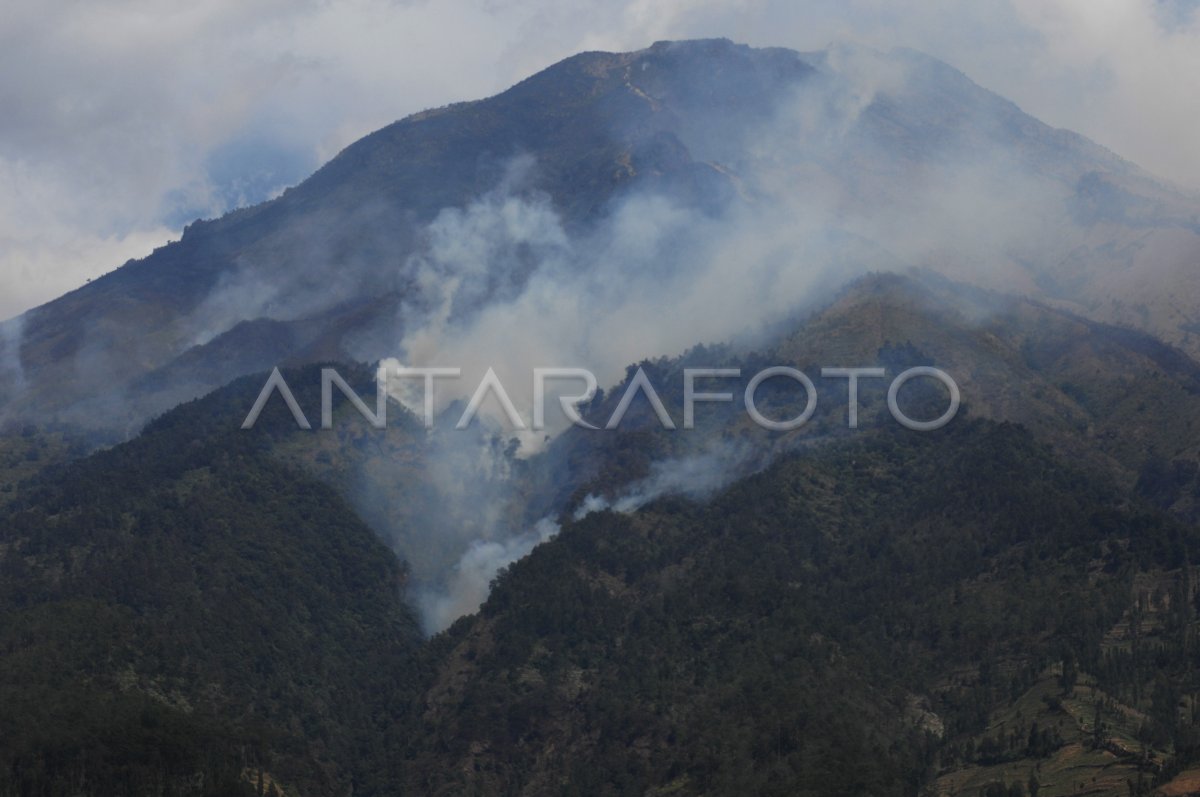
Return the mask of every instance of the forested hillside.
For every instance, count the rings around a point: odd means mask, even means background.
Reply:
[[[84,794],[288,794],[996,794],[1144,794],[1199,766],[1196,594],[1198,550],[1189,467],[1197,367],[1188,357],[1136,334],[1092,324],[1052,309],[941,284],[879,276],[858,284],[759,351],[724,345],[642,364],[677,419],[683,366],[739,365],[747,373],[783,358],[812,372],[823,398],[809,426],[781,436],[752,426],[737,405],[704,405],[697,430],[666,432],[640,400],[618,432],[568,431],[535,456],[520,458],[484,430],[453,432],[451,411],[431,433],[393,402],[387,431],[375,430],[342,399],[331,431],[300,431],[277,396],[251,432],[238,429],[264,380],[252,376],[153,421],[136,440],[86,456],[69,430],[17,429],[8,437],[0,561],[2,794]],[[491,447],[507,469],[489,485],[491,522],[466,529],[499,540],[548,515],[562,532],[501,572],[482,610],[423,640],[412,608],[414,583],[397,551],[414,551],[426,579],[456,560],[455,524],[472,519],[472,495],[456,507],[443,480],[447,441],[457,434]],[[886,380],[863,386],[859,430],[846,429],[845,383],[818,377],[823,357],[883,364],[891,374],[920,363],[944,366],[962,379],[965,405],[953,423],[932,434],[897,425],[885,409]],[[313,419],[320,404],[319,366],[284,373]],[[939,387],[914,385],[902,402],[914,417],[938,415],[946,399]],[[785,418],[802,399],[791,385],[763,386],[760,409]],[[624,388],[618,385],[584,409],[594,421],[607,417]],[[337,365],[359,392],[370,395],[370,369]],[[1117,425],[1114,407],[1141,405],[1138,423]]]
[[[400,600],[403,567],[333,490],[266,455],[260,443],[223,424],[222,406],[240,412],[227,395],[177,411],[155,423],[135,441],[50,470],[21,484],[0,526],[0,794],[197,795],[254,794],[262,778],[289,794],[341,794],[377,756],[389,701],[413,684],[411,657],[420,639],[414,619]]]

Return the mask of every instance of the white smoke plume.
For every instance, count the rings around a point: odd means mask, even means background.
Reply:
[[[744,347],[766,342],[802,309],[859,274],[920,266],[1009,290],[1035,290],[1045,275],[1075,253],[1099,244],[1093,220],[1072,221],[1079,179],[1098,166],[1131,175],[1127,163],[1023,117],[1016,107],[982,91],[950,68],[911,53],[883,54],[845,46],[804,57],[817,71],[760,120],[734,125],[682,103],[674,134],[699,191],[652,178],[657,163],[650,158],[647,176],[583,221],[567,215],[539,188],[539,162],[519,153],[500,169],[492,189],[419,225],[399,207],[362,207],[349,200],[304,223],[239,250],[243,268],[226,276],[195,313],[194,340],[205,341],[240,320],[301,321],[319,337],[349,302],[370,306],[379,327],[330,337],[358,360],[463,370],[460,380],[437,380],[437,414],[470,396],[492,368],[530,427],[534,368],[572,367],[590,370],[604,389],[620,382],[629,363],[682,353],[700,343],[734,342]],[[553,393],[575,388],[558,386],[547,397],[549,430],[513,430],[490,399],[472,432],[431,431],[423,467],[445,512],[407,534],[397,549],[412,565],[415,593],[431,630],[476,607],[496,569],[540,538],[512,508],[511,439],[530,457],[567,424]],[[702,497],[753,465],[697,448],[690,457],[655,465],[649,478],[614,497],[591,499],[587,507],[633,511],[668,491]],[[394,394],[420,417],[424,398],[412,382]],[[377,484],[362,489],[362,505],[384,500]]]
[[[473,394],[486,370],[493,368],[529,426],[534,367],[581,367],[592,371],[605,389],[620,382],[629,363],[682,353],[698,343],[733,341],[750,344],[829,290],[864,272],[923,266],[1007,288],[1032,288],[1042,258],[1052,261],[1081,242],[1060,234],[1076,175],[1044,173],[976,139],[1005,125],[1012,109],[1003,103],[974,110],[978,117],[958,121],[964,137],[903,158],[863,138],[864,113],[881,98],[919,106],[923,99],[912,93],[910,72],[934,68],[916,56],[890,56],[842,47],[819,57],[825,75],[780,107],[780,113],[739,140],[688,142],[715,172],[734,174],[739,197],[715,210],[664,191],[647,189],[625,197],[592,229],[569,228],[547,197],[534,190],[538,164],[526,156],[514,159],[496,188],[463,208],[446,208],[422,234],[423,247],[405,265],[413,289],[401,311],[402,336],[394,365],[462,368],[462,379],[437,381],[437,413]],[[461,553],[450,572],[416,572],[416,598],[428,630],[436,631],[480,605],[496,572],[551,535],[546,524],[533,531],[505,523],[506,479],[467,483],[463,477],[464,453],[456,446],[433,450],[430,464],[463,512],[477,515],[450,530]],[[651,475],[611,496],[587,496],[574,517],[605,509],[628,514],[667,493],[702,499],[764,464],[762,453],[715,444],[651,466]],[[491,400],[482,406],[486,433],[519,440],[523,456],[540,452],[548,432],[512,430]],[[422,412],[423,394],[412,381],[396,394],[416,415]],[[565,426],[552,393],[547,400],[551,436]],[[951,90],[964,90],[961,76],[938,74]],[[856,191],[856,182],[868,176],[871,192]]]
[[[487,597],[492,581],[501,570],[529,554],[535,546],[552,538],[559,532],[559,526],[550,518],[541,519],[530,531],[499,540],[477,540],[471,544],[451,572],[443,585],[418,591],[415,599],[426,633],[435,633],[449,627],[455,619],[478,610]]]
[[[26,383],[24,370],[21,359],[21,349],[24,333],[24,316],[19,316],[0,323],[0,424],[8,418],[8,402],[24,390]]]
[[[414,591],[414,600],[427,633],[436,633],[447,628],[459,617],[477,610],[487,598],[491,582],[501,570],[527,555],[539,544],[553,538],[561,529],[551,518],[542,518],[530,529],[506,536],[473,540],[447,575],[435,583],[421,586]],[[650,502],[667,495],[683,496],[695,500],[704,500],[751,470],[754,453],[748,448],[725,444],[714,444],[702,453],[653,463],[649,476],[629,486],[612,499],[589,494],[572,515],[576,522],[592,513],[606,510],[627,514],[634,513]]]
[[[612,499],[591,493],[582,501],[573,514],[573,520],[579,520],[592,513],[607,510],[625,514],[633,513],[652,501],[667,495],[676,495],[702,501],[755,468],[750,466],[754,456],[749,449],[726,444],[713,446],[706,452],[652,463],[650,476],[631,484]]]

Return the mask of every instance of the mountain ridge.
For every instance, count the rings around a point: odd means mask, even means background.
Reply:
[[[1140,171],[1088,141],[1043,125],[949,66],[923,56],[828,50],[817,55],[710,40],[660,43],[633,53],[584,53],[555,64],[493,97],[413,114],[351,144],[306,180],[272,201],[188,226],[182,239],[21,317],[19,352],[0,359],[17,365],[6,387],[8,414],[53,413],[83,423],[134,430],[145,418],[243,374],[301,357],[365,359],[397,355],[396,342],[426,321],[413,312],[413,263],[428,247],[428,223],[449,208],[461,208],[505,181],[510,157],[523,152],[534,156],[527,184],[514,189],[516,197],[546,194],[568,237],[605,214],[628,192],[657,195],[711,217],[769,188],[776,167],[756,154],[739,166],[742,142],[789,109],[792,96],[866,103],[841,139],[813,138],[779,167],[813,183],[835,210],[839,203],[872,224],[889,196],[902,197],[909,178],[962,148],[953,138],[961,125],[968,149],[1012,135],[1045,153],[1029,163],[1062,172],[1067,207],[1082,207],[1081,248],[1064,249],[1067,267],[1022,266],[1024,255],[1001,254],[1018,283],[1034,294],[1064,295],[1065,285],[1097,282],[1100,296],[1121,297],[1126,289],[1097,278],[1089,251],[1112,251],[1112,234],[1125,236],[1135,192],[1149,193],[1138,211],[1154,225],[1169,201]],[[288,343],[242,366],[199,348],[224,335],[226,348],[249,348],[247,322],[294,323],[310,327],[307,337],[326,341],[312,355]],[[1162,333],[1174,329],[1134,296],[1119,309],[1092,298],[1073,307],[1085,314]],[[157,394],[138,388],[137,381],[181,358],[208,376]],[[1167,340],[1196,352],[1187,311]],[[1173,242],[1156,232],[1163,254],[1153,256],[1166,267],[1193,238]],[[933,262],[917,262],[969,281],[973,273],[936,254]],[[920,73],[911,83],[891,86],[905,68]],[[855,70],[870,72],[856,100]],[[356,316],[353,308],[366,301],[376,309]],[[874,199],[855,183],[880,189]],[[1155,291],[1141,278],[1135,292]],[[858,58],[842,73],[827,70]],[[1078,179],[1091,187],[1075,198]],[[912,263],[913,253],[897,252],[900,261]],[[517,270],[513,290],[525,279]]]

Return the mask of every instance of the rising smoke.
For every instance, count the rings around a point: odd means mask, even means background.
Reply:
[[[8,401],[24,389],[26,382],[24,370],[21,359],[21,350],[24,326],[24,316],[20,316],[0,323],[0,403],[0,423],[6,419]]]
[[[496,187],[463,208],[446,208],[418,237],[423,247],[406,261],[409,290],[399,312],[397,365],[460,367],[463,379],[439,384],[438,411],[468,397],[488,368],[494,369],[519,408],[531,408],[533,367],[587,367],[608,387],[620,381],[629,363],[683,352],[699,342],[739,341],[742,346],[755,345],[799,308],[863,272],[931,265],[956,277],[1009,287],[1034,285],[1033,257],[1058,257],[1077,242],[1050,238],[1049,230],[1061,230],[1075,175],[1042,174],[1012,153],[981,145],[980,136],[1000,135],[1013,108],[1004,103],[971,105],[973,115],[950,128],[953,135],[923,151],[899,153],[871,110],[881,100],[904,103],[905,114],[921,119],[928,91],[910,86],[915,73],[963,92],[961,74],[945,74],[918,55],[887,56],[852,48],[837,48],[814,58],[825,74],[786,100],[768,120],[738,134],[688,143],[708,156],[710,169],[736,174],[737,192],[716,210],[663,190],[641,190],[625,196],[594,227],[571,229],[547,196],[536,191],[537,161],[525,155],[513,159]],[[463,447],[440,443],[427,453],[454,520],[438,548],[462,551],[453,565],[439,572],[417,572],[414,598],[431,633],[479,607],[495,574],[558,530],[549,518],[526,526],[506,508],[512,497],[506,478],[470,479]],[[601,510],[632,512],[666,493],[700,499],[763,464],[762,457],[715,442],[689,456],[655,463],[650,475],[611,497],[587,496],[574,517]],[[546,443],[546,432],[495,431],[519,440],[521,456],[536,456]],[[497,446],[471,442],[472,450],[496,458]],[[418,398],[409,390],[399,396],[418,415]],[[499,422],[496,404],[481,408]]]
[[[580,367],[595,373],[604,388],[619,383],[630,363],[684,352],[699,343],[732,341],[743,348],[762,344],[802,307],[864,272],[924,267],[1006,290],[1059,292],[1052,277],[1059,265],[1093,247],[1122,252],[1136,264],[1145,230],[1110,226],[1123,209],[1079,202],[1079,182],[1100,168],[1126,179],[1136,170],[1090,144],[1040,125],[954,71],[923,56],[842,47],[803,57],[816,71],[799,85],[787,84],[763,114],[744,120],[718,106],[680,104],[665,137],[687,154],[694,183],[722,191],[687,191],[655,174],[656,163],[582,225],[540,189],[543,164],[533,154],[513,153],[481,196],[443,208],[425,225],[384,201],[357,202],[337,194],[331,210],[311,211],[238,250],[236,262],[191,313],[184,339],[193,344],[213,342],[240,322],[268,319],[299,324],[322,354],[320,335],[359,312],[376,320],[339,338],[343,351],[365,362],[393,358],[406,366],[462,368],[461,380],[439,383],[438,413],[466,399],[492,367],[520,408],[532,407],[534,367]],[[412,566],[415,599],[431,632],[478,606],[496,572],[554,533],[553,523],[521,515],[514,477],[521,457],[537,457],[547,444],[545,432],[512,433],[483,419],[475,430],[459,433],[440,428],[427,433],[421,460],[424,522],[394,510],[386,479],[365,480],[353,499]],[[633,511],[666,492],[701,498],[760,462],[739,452],[699,446],[697,452],[653,465],[649,476],[609,498],[590,497],[583,508]],[[629,76],[631,95],[650,102],[651,74]],[[105,359],[89,349],[86,376],[100,380]],[[551,437],[566,426],[551,395]],[[406,390],[396,396],[420,416],[416,398]],[[613,141],[628,134],[617,120]],[[1086,284],[1087,273],[1075,273],[1071,283]],[[702,85],[707,73],[682,78]],[[12,345],[1,343],[9,369]],[[495,420],[495,404],[481,408]]]

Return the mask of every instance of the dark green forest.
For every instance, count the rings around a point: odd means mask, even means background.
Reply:
[[[1145,425],[1105,428],[1112,403],[1187,396],[1162,423],[1185,424],[1198,405],[1191,381],[1200,369],[1097,326],[1068,339],[1050,324],[965,374],[969,397],[959,418],[937,433],[910,432],[889,419],[879,387],[863,390],[862,429],[849,433],[837,382],[818,382],[827,398],[808,428],[780,438],[738,425],[736,407],[711,407],[691,439],[655,428],[647,407],[635,405],[628,427],[608,435],[572,430],[535,458],[513,459],[512,523],[555,512],[562,533],[501,573],[481,610],[426,640],[408,603],[409,571],[354,503],[353,474],[391,462],[406,505],[394,513],[394,539],[421,539],[413,525],[437,509],[423,485],[423,430],[396,406],[392,428],[376,432],[342,401],[332,433],[300,431],[277,398],[251,433],[237,428],[264,380],[254,376],[165,414],[131,441],[83,455],[95,443],[69,429],[11,429],[0,452],[6,485],[0,535],[0,795],[710,795],[1145,794],[1200,765],[1200,650],[1197,623],[1200,535],[1193,521],[1189,459],[1163,451],[1171,432]],[[854,309],[889,296],[892,332],[859,335],[864,355],[894,370],[930,362],[951,367],[991,331],[954,327],[929,311],[907,286],[883,280],[838,300]],[[634,512],[573,513],[587,495],[616,496],[653,472],[655,462],[707,449],[759,452],[728,459],[726,485],[705,496],[663,495]],[[642,363],[677,415],[681,369],[691,363],[736,363],[749,372],[783,356],[812,370],[799,335],[766,352],[704,347],[679,359]],[[1146,388],[1132,398],[1081,366],[1082,354],[1147,369]],[[1000,387],[1007,369],[1023,369],[1026,423],[1007,420]],[[303,407],[319,407],[319,367],[285,372]],[[935,387],[905,394],[913,415],[937,415],[945,397]],[[850,312],[837,302],[807,328],[848,331]],[[796,393],[778,386],[762,391],[762,407],[783,417]],[[357,389],[369,394],[369,369],[339,365]],[[603,419],[621,392],[620,385],[586,410]]]

